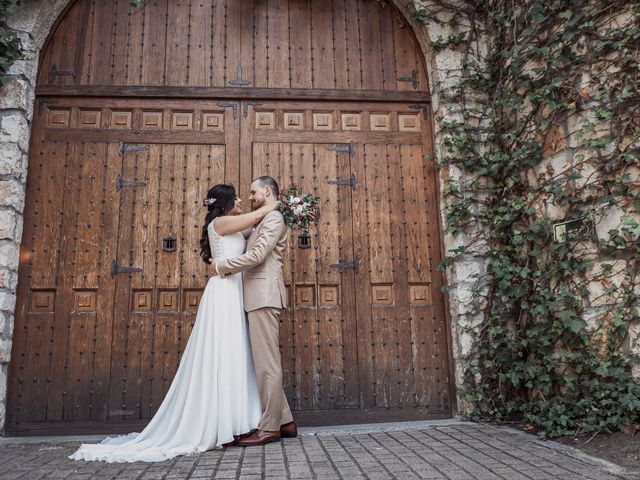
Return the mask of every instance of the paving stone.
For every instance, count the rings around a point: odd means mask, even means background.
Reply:
[[[107,464],[99,462],[76,462],[66,458],[78,447],[78,442],[31,442],[27,439],[13,439],[8,443],[0,439],[0,480],[36,480],[51,479],[86,480],[109,480],[246,479],[292,480],[296,479],[337,480],[437,479],[460,480],[504,479],[509,480],[577,479],[584,480],[623,480],[638,479],[632,473],[608,468],[606,464],[595,461],[585,461],[572,450],[564,447],[551,447],[532,436],[491,426],[459,423],[454,426],[435,426],[401,431],[312,436],[289,439],[278,444],[273,443],[261,448],[215,450],[159,463]]]

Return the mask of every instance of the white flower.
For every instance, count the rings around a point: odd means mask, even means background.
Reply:
[[[293,203],[299,203],[301,202],[301,198],[299,197],[295,197],[292,199]]]
[[[302,213],[304,209],[305,208],[301,205],[299,205],[295,207],[295,212],[298,213]]]

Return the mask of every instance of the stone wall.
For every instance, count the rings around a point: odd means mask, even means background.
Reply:
[[[67,5],[70,0],[23,0],[19,6],[9,14],[8,24],[20,37],[25,50],[25,56],[11,67],[8,82],[0,91],[0,430],[4,425],[8,369],[11,357],[19,252],[22,230],[30,131],[35,97],[34,93],[39,54],[55,21]],[[408,23],[414,30],[425,55],[432,93],[433,113],[438,120],[434,122],[436,160],[442,154],[444,133],[439,126],[440,121],[455,118],[457,107],[441,101],[440,92],[455,84],[460,72],[460,52],[444,49],[435,53],[431,47],[432,41],[447,34],[443,26],[436,23],[423,24],[411,19],[416,6],[404,0],[394,0],[395,5],[404,13]],[[461,358],[469,342],[459,335],[458,323],[469,321],[472,282],[471,273],[482,271],[483,261],[481,256],[470,256],[459,260],[451,269],[452,275],[448,282],[450,289],[449,309],[453,358],[452,365],[460,365],[455,360]],[[464,235],[454,236],[444,235],[444,251],[455,247],[466,240]],[[441,186],[445,184],[450,175],[460,175],[460,172],[441,172]],[[461,372],[457,366],[454,379],[459,386]],[[416,4],[429,5],[429,1],[421,1]],[[441,212],[445,206],[442,199]]]

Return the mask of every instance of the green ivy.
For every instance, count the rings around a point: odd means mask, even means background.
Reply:
[[[640,277],[640,183],[631,177],[638,172],[640,149],[640,1],[551,0],[491,0],[486,2],[434,0],[431,7],[416,6],[415,18],[425,23],[435,22],[450,27],[451,34],[432,43],[436,52],[446,48],[463,53],[461,77],[454,87],[438,92],[444,103],[461,106],[458,121],[440,120],[440,128],[445,132],[443,168],[458,167],[470,180],[450,180],[445,189],[447,228],[451,234],[466,233],[470,244],[450,252],[440,268],[450,268],[459,256],[483,252],[487,269],[474,286],[478,306],[474,314],[484,317],[482,324],[459,328],[473,339],[471,350],[464,360],[464,399],[471,407],[470,416],[477,419],[521,419],[538,428],[543,436],[571,435],[581,431],[617,431],[640,421],[640,384],[631,371],[639,359],[632,353],[629,326],[639,321]],[[565,219],[599,224],[616,212],[623,212],[618,226],[608,231],[608,238],[597,240],[569,231],[562,242],[554,239],[553,222],[545,212],[547,208],[563,209]],[[555,137],[566,150],[566,158],[552,162],[545,150]],[[576,126],[574,120],[579,116],[584,120]],[[488,52],[483,53],[482,44],[488,44]]]
[[[6,23],[8,13],[11,7],[14,7],[20,3],[20,0],[0,0],[0,86],[4,84],[8,70],[15,60],[20,59],[23,54],[23,50],[21,42],[15,31],[11,30]]]

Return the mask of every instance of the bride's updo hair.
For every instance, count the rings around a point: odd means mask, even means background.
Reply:
[[[235,189],[232,185],[218,184],[209,189],[206,198],[203,203],[207,208],[207,212],[202,230],[202,235],[200,241],[200,256],[207,265],[212,257],[208,233],[208,225],[217,217],[226,215],[228,211],[234,207],[236,198],[236,193]]]

